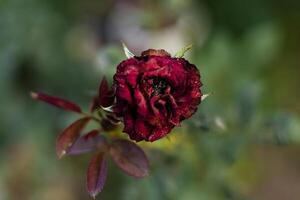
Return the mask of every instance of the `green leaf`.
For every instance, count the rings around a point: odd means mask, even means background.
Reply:
[[[185,54],[185,53],[191,49],[193,45],[191,44],[183,48],[175,54],[175,57],[180,58],[182,58]]]
[[[127,47],[124,43],[122,43],[123,49],[125,54],[127,58],[131,58],[135,56]]]

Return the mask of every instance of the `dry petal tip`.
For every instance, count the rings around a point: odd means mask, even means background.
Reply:
[[[163,49],[157,49],[159,50],[153,49],[149,49],[147,50],[142,52],[141,55],[142,56],[171,56],[168,52]]]

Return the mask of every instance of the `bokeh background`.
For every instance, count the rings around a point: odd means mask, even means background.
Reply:
[[[151,164],[151,172],[149,177],[143,180],[136,180],[127,176],[110,163],[108,179],[104,190],[96,199],[129,200],[139,199],[152,200],[237,200],[260,199],[265,200],[300,199],[300,62],[300,1],[292,0],[254,0],[250,1],[228,0],[167,0],[161,1],[129,0],[0,0],[0,184],[0,200],[77,200],[90,199],[85,190],[85,173],[90,155],[66,158],[58,160],[55,153],[55,140],[58,133],[68,124],[78,116],[32,100],[29,96],[29,91],[42,91],[75,101],[87,109],[91,97],[96,91],[101,77],[105,75],[111,80],[117,64],[125,58],[121,45],[122,40],[136,55],[148,48],[164,48],[173,54],[188,44],[194,44],[193,49],[185,56],[201,70],[204,93],[213,93],[200,106],[196,115],[171,133],[169,139],[163,139],[152,144],[141,144],[148,153]]]

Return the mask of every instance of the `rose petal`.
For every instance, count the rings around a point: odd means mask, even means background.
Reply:
[[[118,98],[124,100],[125,100],[130,104],[132,104],[132,99],[130,90],[128,86],[123,84],[119,84],[116,92]]]
[[[139,118],[139,119],[136,120],[135,126],[135,130],[136,134],[142,136],[143,138],[147,138],[150,133],[150,132],[152,128],[148,126],[147,125],[145,121]]]
[[[137,112],[142,116],[147,116],[148,112],[147,103],[145,99],[145,98],[141,92],[139,87],[137,87],[136,89],[135,87],[134,93],[135,101],[137,105]]]
[[[147,77],[166,77],[170,76],[170,70],[169,66],[164,66],[157,68],[157,69],[145,72],[144,75],[145,79]],[[152,68],[154,68],[153,66]]]
[[[165,135],[171,131],[174,126],[175,125],[168,125],[170,126],[165,126],[161,128],[157,128],[153,131],[151,135],[148,139],[148,141],[151,141],[152,142],[161,138],[165,136]]]
[[[126,80],[132,88],[135,88],[137,84],[137,80],[139,73],[138,69],[134,66],[128,66],[126,69],[125,76],[126,74]]]
[[[150,105],[152,110],[155,115],[159,115],[159,111],[157,107],[156,109],[155,103],[161,98],[158,96],[153,96],[150,100]]]
[[[47,103],[63,109],[75,112],[80,113],[82,112],[80,107],[76,104],[70,101],[57,97],[48,95],[43,93],[39,93],[31,92],[30,94],[33,99],[35,99],[43,101]]]
[[[162,68],[158,65],[157,60],[158,59],[150,58],[147,62],[142,64],[142,68],[141,66],[143,72],[151,71],[156,70]]]
[[[135,128],[135,121],[130,113],[127,113],[124,117],[124,127],[123,132],[127,133],[130,137],[130,139],[137,141],[141,141],[143,138],[137,134],[136,135]]]

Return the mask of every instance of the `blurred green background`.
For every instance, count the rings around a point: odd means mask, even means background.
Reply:
[[[28,95],[29,91],[42,91],[78,102],[87,110],[92,95],[96,92],[100,78],[104,74],[111,79],[117,64],[125,58],[120,44],[122,40],[137,55],[142,51],[149,48],[164,48],[173,54],[178,50],[189,44],[194,44],[193,49],[185,55],[188,60],[198,66],[202,76],[204,93],[213,93],[200,106],[197,114],[185,122],[170,135],[170,139],[164,139],[152,144],[143,144],[150,158],[151,168],[150,176],[143,180],[136,180],[122,173],[110,163],[108,179],[103,191],[96,199],[131,200],[137,199],[154,200],[223,200],[227,199],[242,200],[254,199],[273,200],[300,200],[300,86],[300,1],[292,0],[254,0],[250,1],[226,0],[167,0],[163,1],[127,0],[0,0],[0,167],[0,200],[75,200],[90,199],[85,190],[85,173],[90,155],[66,158],[58,160],[55,153],[55,138],[62,129],[78,116],[32,100]]]

